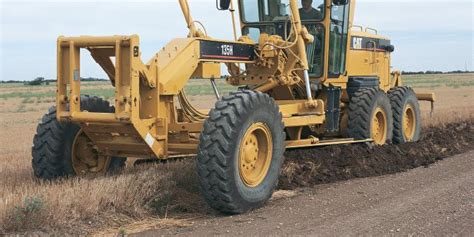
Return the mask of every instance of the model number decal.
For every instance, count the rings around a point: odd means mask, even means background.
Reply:
[[[360,49],[364,48],[362,47],[362,43],[363,39],[361,39],[363,38],[353,37],[353,48],[356,49]]]
[[[254,51],[255,45],[249,44],[225,42],[211,41],[201,40],[200,45],[200,58],[210,60],[220,60],[220,61],[224,60],[231,61],[249,61],[253,60],[255,53]]]
[[[222,53],[223,56],[233,56],[234,54],[233,45],[221,45]]]

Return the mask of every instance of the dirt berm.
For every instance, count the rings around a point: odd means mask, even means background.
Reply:
[[[370,144],[366,144],[331,146],[300,150],[288,150],[285,155],[286,159],[280,180],[280,189],[293,189],[298,187],[331,182],[342,180],[395,173],[422,166],[426,166],[443,159],[452,155],[462,153],[474,149],[474,119],[469,119],[471,120],[425,128],[422,132],[422,139],[418,142],[399,145],[374,146]]]

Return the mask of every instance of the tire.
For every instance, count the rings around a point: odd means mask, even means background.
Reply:
[[[279,109],[274,100],[266,94],[247,90],[232,93],[216,103],[215,108],[210,112],[210,116],[206,121],[200,137],[200,141],[196,163],[202,193],[209,205],[217,211],[228,214],[239,214],[262,206],[271,196],[277,186],[285,149],[284,143],[285,139],[284,127]],[[269,143],[274,149],[267,149],[269,160],[268,170],[259,185],[253,186],[247,185],[241,173],[246,171],[239,168],[246,165],[239,161],[247,156],[241,154],[242,149],[248,149],[243,140],[255,125],[262,124],[268,128],[271,138]]]
[[[348,131],[348,136],[357,140],[370,139],[374,139],[374,143],[381,145],[391,143],[393,134],[393,119],[391,106],[389,98],[384,92],[377,88],[366,88],[364,89],[360,89],[351,96],[348,109],[348,113],[349,119],[347,133]],[[376,139],[372,131],[374,117],[380,113],[384,113],[385,117],[384,121],[386,127],[384,136],[379,139]]]
[[[76,174],[73,168],[71,153],[74,139],[80,130],[80,127],[76,124],[67,122],[61,123],[56,119],[56,107],[54,106],[49,109],[48,113],[44,115],[40,123],[38,124],[36,133],[33,140],[32,155],[32,166],[36,177],[46,180],[50,180],[62,177],[75,176]],[[90,112],[114,112],[114,108],[110,106],[108,102],[97,97],[81,96],[81,108]],[[114,157],[110,162],[106,172],[119,170],[125,166],[126,158],[118,158]]]
[[[401,144],[409,142],[415,142],[420,139],[421,129],[421,116],[419,103],[416,94],[412,88],[408,87],[395,87],[390,90],[388,94],[390,99],[393,113],[394,128],[393,133],[393,142],[396,144]],[[404,130],[404,119],[412,120],[412,128],[408,131]]]

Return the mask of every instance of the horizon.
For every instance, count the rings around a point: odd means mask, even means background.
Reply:
[[[66,2],[55,0],[44,1],[0,0],[1,23],[0,54],[0,81],[16,80],[29,81],[37,77],[56,78],[56,38],[60,35],[124,35],[137,34],[141,37],[142,59],[146,61],[173,38],[187,37],[187,29],[177,1],[163,0],[157,1],[143,0],[139,2],[126,1],[116,1],[111,5],[111,0],[94,1],[88,0]],[[392,55],[392,65],[394,69],[413,72],[424,71],[473,71],[473,48],[474,42],[473,31],[473,2],[464,0],[448,1],[418,1],[420,2],[385,0],[383,2],[374,0],[360,0],[356,2],[355,24],[377,28],[381,34],[390,38],[395,46],[395,51]],[[215,10],[215,0],[190,0],[190,7],[194,18],[203,22],[211,36],[221,39],[232,39],[232,34],[230,13]],[[107,78],[98,65],[96,65],[88,54],[84,52],[81,71],[84,77]],[[117,20],[114,16],[125,16]],[[150,20],[159,15],[156,21]]]

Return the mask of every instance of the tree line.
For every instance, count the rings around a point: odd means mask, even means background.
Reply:
[[[46,79],[43,77],[36,77],[35,79],[26,81],[14,80],[12,80],[0,81],[0,83],[4,84],[13,83],[22,83],[26,85],[49,85],[49,83],[53,83],[56,82],[56,79]],[[108,79],[99,78],[95,78],[91,77],[83,78],[81,76],[81,81],[89,82],[94,81],[107,81]]]
[[[429,70],[427,71],[402,71],[402,74],[405,75],[410,75],[427,74],[459,74],[470,73],[474,73],[474,71],[465,71],[459,70],[443,72],[441,71],[435,71]]]
[[[0,84],[17,83],[22,83],[26,85],[49,85],[49,83],[56,82],[56,79],[46,79],[43,77],[38,77],[34,79],[26,81],[12,80],[0,81]],[[436,71],[428,70],[426,71],[402,71],[403,76],[404,75],[420,75],[425,74],[423,75],[438,74],[457,74],[474,73],[474,71],[465,71],[459,70],[443,72],[441,71]],[[99,78],[95,78],[91,77],[83,78],[81,76],[81,81],[89,82],[98,81],[106,81],[109,79]]]

